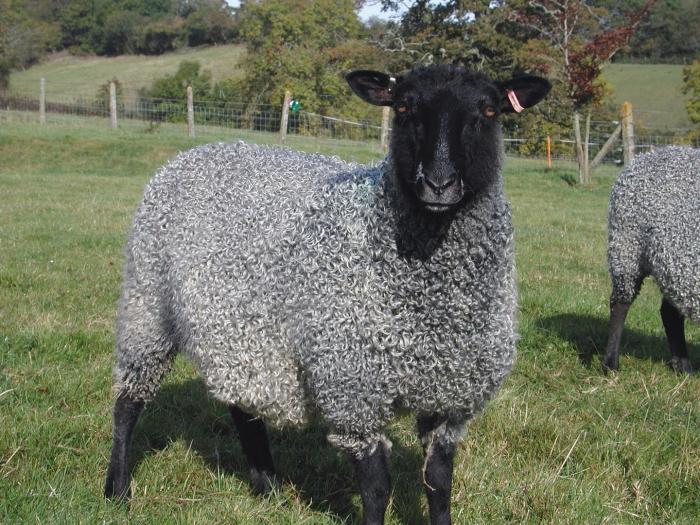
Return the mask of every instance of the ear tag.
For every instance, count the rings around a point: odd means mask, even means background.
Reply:
[[[521,113],[524,109],[522,105],[520,103],[515,92],[512,90],[507,90],[507,96],[510,102],[513,109],[516,113]]]

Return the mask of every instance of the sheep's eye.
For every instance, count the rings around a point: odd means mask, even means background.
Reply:
[[[483,109],[483,113],[485,117],[490,118],[494,117],[496,115],[496,111],[494,107],[492,106],[487,106]]]

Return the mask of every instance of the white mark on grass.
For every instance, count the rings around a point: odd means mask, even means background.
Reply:
[[[583,430],[576,438],[563,461],[559,467],[555,475],[555,478],[559,477],[560,474],[562,470],[568,461],[574,449],[582,435],[586,433]]]
[[[6,395],[14,391],[16,389],[12,388],[14,389],[9,389],[2,392],[0,392],[0,399],[1,399]]]
[[[17,447],[12,453],[9,457],[0,467],[0,471],[1,471],[10,464],[11,461],[21,448],[22,447]]]
[[[616,512],[629,515],[635,517],[642,520],[642,516],[629,511],[624,510],[609,504],[604,504],[604,506],[611,509],[616,511]]]

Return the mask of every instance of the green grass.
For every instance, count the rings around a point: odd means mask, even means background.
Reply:
[[[603,77],[613,88],[612,98],[619,107],[625,100],[634,105],[635,121],[644,128],[659,130],[691,127],[685,106],[687,96],[682,93],[682,73],[683,65],[659,64],[610,64],[604,68]]]
[[[272,432],[273,452],[284,480],[281,492],[265,500],[251,495],[244,461],[225,407],[209,398],[190,364],[181,359],[136,428],[133,459],[133,497],[129,511],[101,498],[110,445],[113,325],[122,261],[121,248],[144,184],[155,168],[179,151],[212,137],[192,140],[174,132],[151,134],[135,129],[111,133],[101,128],[49,126],[4,121],[0,127],[0,495],[0,523],[138,523],[335,524],[356,522],[360,506],[350,463],[325,444],[323,428]],[[571,172],[562,167],[547,172],[536,162],[508,161],[505,186],[514,205],[521,304],[519,358],[514,372],[489,408],[472,423],[456,459],[453,504],[454,523],[695,523],[700,512],[700,385],[697,377],[678,376],[669,370],[658,310],[659,296],[653,284],[646,285],[630,313],[623,341],[620,374],[601,375],[598,354],[606,339],[608,280],[605,264],[605,209],[614,171],[600,173],[590,188],[569,187]],[[426,523],[424,501],[419,489],[421,454],[410,417],[400,417],[388,430],[395,445],[391,460],[394,491],[388,521],[389,525]],[[700,330],[689,326],[688,334],[696,367]]]
[[[10,80],[10,88],[14,91],[38,97],[40,80],[45,77],[47,98],[72,96],[94,97],[100,85],[115,77],[123,84],[125,97],[136,96],[138,89],[150,86],[155,78],[174,73],[182,60],[199,61],[203,69],[211,71],[214,82],[224,78],[240,75],[238,64],[245,49],[239,45],[222,45],[218,46],[195,48],[187,48],[159,56],[129,55],[110,57],[91,56],[87,57],[72,56],[64,52],[56,55],[50,56],[41,63],[26,70],[12,73]]]

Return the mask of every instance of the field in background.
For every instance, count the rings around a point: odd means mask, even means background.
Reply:
[[[273,431],[271,440],[284,484],[280,492],[265,501],[250,494],[246,466],[225,407],[209,399],[193,368],[181,358],[135,431],[133,499],[129,511],[104,501],[101,496],[111,437],[110,372],[114,339],[113,326],[125,240],[131,215],[152,172],[175,153],[213,137],[189,139],[179,133],[52,126],[5,122],[0,127],[0,468],[0,523],[136,523],[337,524],[357,521],[360,502],[349,462],[325,442],[323,429]],[[518,365],[498,396],[472,425],[456,459],[453,512],[455,523],[694,523],[700,513],[700,384],[697,377],[676,376],[665,365],[667,354],[658,313],[659,295],[652,283],[646,285],[630,313],[623,341],[620,374],[607,377],[600,373],[598,353],[605,344],[609,285],[605,262],[607,196],[616,170],[607,166],[588,188],[571,187],[573,168],[543,169],[541,162],[508,159],[505,186],[514,206],[521,308]],[[388,525],[413,525],[427,522],[419,483],[422,457],[410,417],[401,417],[388,430],[394,444],[391,462],[394,489]],[[688,326],[691,356],[698,368],[700,329]]]
[[[661,64],[615,64],[608,64],[603,71],[603,77],[613,88],[612,98],[618,107],[625,101],[632,103],[634,108],[636,122],[641,126],[658,130],[671,129],[686,129],[692,126],[688,118],[685,103],[688,97],[682,93],[682,75],[683,65]]]
[[[181,60],[198,60],[203,68],[211,71],[215,81],[230,76],[240,75],[239,62],[244,52],[244,46],[226,45],[182,50],[158,56],[76,57],[64,53],[50,57],[43,63],[20,72],[14,72],[11,76],[11,91],[38,97],[40,77],[47,78],[47,97],[94,96],[99,86],[116,76],[123,84],[127,98],[135,96],[139,88],[149,86],[154,79],[175,72]],[[687,128],[691,127],[684,104],[687,97],[681,93],[683,65],[609,64],[604,70],[603,78],[613,87],[612,97],[618,107],[625,101],[633,103],[641,125],[662,130],[668,129]]]
[[[245,48],[241,45],[223,45],[216,46],[184,49],[158,56],[128,55],[113,57],[104,57],[94,56],[86,57],[72,56],[65,52],[49,57],[42,63],[25,70],[12,73],[10,80],[10,90],[24,94],[38,96],[38,88],[41,77],[47,79],[47,97],[55,96],[64,97],[73,96],[94,97],[99,87],[115,77],[123,84],[125,97],[136,97],[139,88],[150,87],[154,79],[174,73],[182,60],[195,60],[201,63],[202,69],[211,71],[214,82],[241,74],[238,66]]]

